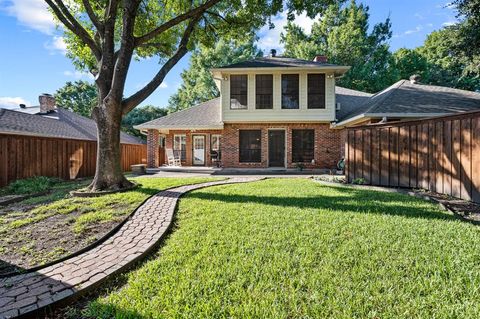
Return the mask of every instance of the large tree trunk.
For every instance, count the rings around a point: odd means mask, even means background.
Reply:
[[[132,186],[132,183],[127,180],[123,174],[121,166],[121,158],[120,131],[122,115],[120,105],[98,105],[92,112],[93,117],[97,124],[97,150],[96,171],[94,179],[88,188],[91,191],[114,190],[120,190]]]

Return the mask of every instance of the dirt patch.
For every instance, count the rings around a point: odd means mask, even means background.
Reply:
[[[75,211],[69,214],[61,214],[48,217],[40,221],[23,226],[13,230],[15,236],[0,236],[0,275],[15,272],[45,264],[67,255],[71,254],[91,244],[102,237],[123,220],[124,216],[116,216],[112,220],[86,225],[84,229],[79,233],[75,232],[73,226],[75,221],[83,212]],[[19,214],[16,209],[13,217],[7,213],[9,221],[25,219],[25,214]]]

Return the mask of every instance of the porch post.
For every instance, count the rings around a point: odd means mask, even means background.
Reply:
[[[159,166],[159,134],[158,130],[149,129],[147,133],[147,167],[150,168],[155,168]]]

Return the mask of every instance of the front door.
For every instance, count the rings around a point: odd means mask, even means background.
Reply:
[[[285,130],[270,130],[269,133],[268,146],[269,144],[269,167],[285,167]]]
[[[204,165],[205,163],[205,136],[201,135],[195,135],[197,136],[193,136],[193,165]]]

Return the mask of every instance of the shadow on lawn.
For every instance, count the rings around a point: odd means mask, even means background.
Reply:
[[[433,219],[442,220],[458,220],[455,216],[436,210],[429,209],[424,207],[412,207],[408,203],[414,201],[424,201],[403,194],[366,190],[359,190],[342,187],[328,186],[342,193],[342,196],[336,196],[321,194],[302,197],[287,196],[271,196],[251,195],[229,194],[213,193],[204,191],[197,191],[187,194],[187,198],[195,198],[209,200],[213,200],[230,203],[256,203],[284,207],[323,209],[339,210],[344,212],[392,215],[413,218]]]

